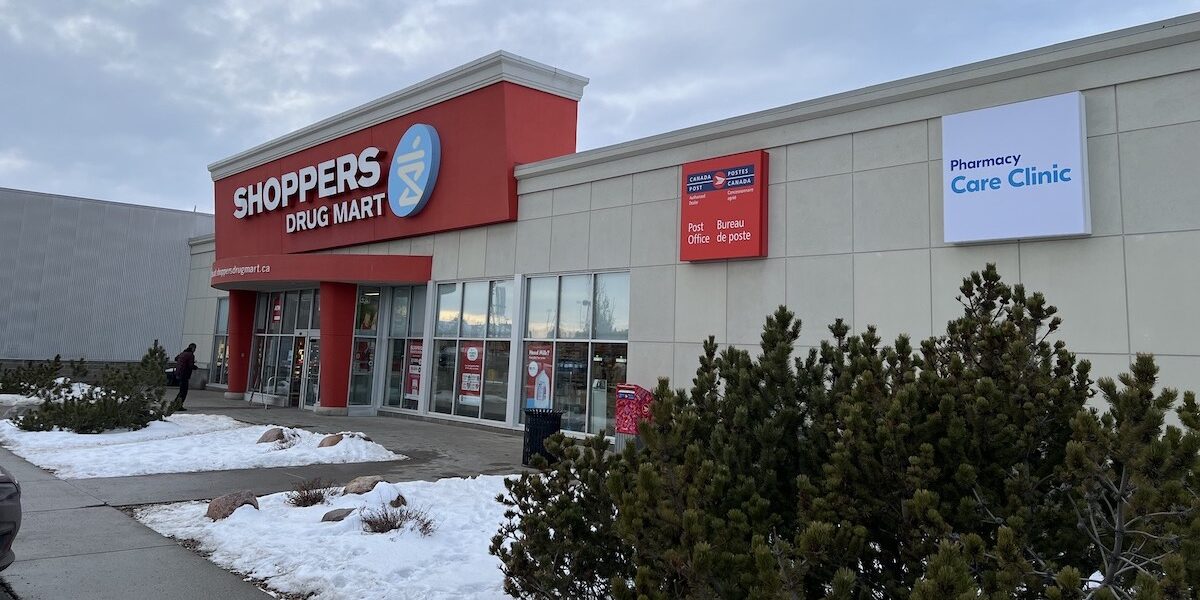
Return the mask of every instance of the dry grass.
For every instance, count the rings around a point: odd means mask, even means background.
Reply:
[[[406,527],[412,531],[426,537],[432,534],[436,529],[436,525],[426,510],[403,507],[396,508],[384,503],[378,509],[361,509],[361,520],[364,531],[371,533],[385,533]]]
[[[286,500],[288,504],[298,507],[307,507],[325,503],[332,494],[333,483],[323,479],[317,478],[302,481],[296,484],[292,491],[288,492]]]

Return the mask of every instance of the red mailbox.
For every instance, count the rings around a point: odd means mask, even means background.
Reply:
[[[635,384],[619,384],[616,390],[616,432],[620,434],[637,435],[638,431],[637,427],[640,420],[647,420],[651,419],[650,404],[653,398],[652,391]]]

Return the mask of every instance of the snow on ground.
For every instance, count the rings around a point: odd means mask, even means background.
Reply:
[[[65,478],[88,478],[318,464],[386,461],[407,458],[389,451],[381,445],[348,435],[337,445],[321,448],[316,447],[325,434],[293,429],[299,438],[291,445],[272,443],[256,444],[257,440],[271,425],[249,425],[224,416],[196,414],[176,414],[136,431],[121,430],[97,434],[78,434],[64,431],[30,432],[19,430],[8,420],[0,421],[0,443],[18,455]]]
[[[6,417],[16,409],[35,406],[42,404],[43,399],[32,396],[28,396],[16,394],[0,394],[0,412]],[[90,384],[76,382],[71,384],[68,379],[59,377],[54,383],[61,384],[70,383],[69,394],[77,398],[83,395],[83,393],[92,388]]]
[[[494,499],[504,491],[503,476],[482,476],[470,479],[443,479],[436,482],[381,483],[367,495],[334,496],[328,504],[299,508],[285,504],[286,492],[259,497],[260,511],[244,505],[226,520],[214,522],[205,517],[206,502],[190,502],[144,508],[135,513],[138,519],[161,534],[181,539],[194,539],[217,565],[263,581],[270,587],[286,593],[314,594],[313,600],[453,598],[461,600],[504,598],[499,561],[488,553],[489,542],[503,520],[504,507]],[[319,521],[331,509],[359,507],[378,508],[401,493],[405,495],[409,507],[427,509],[438,529],[428,538],[405,529],[383,534],[363,533],[358,510],[340,523]]]

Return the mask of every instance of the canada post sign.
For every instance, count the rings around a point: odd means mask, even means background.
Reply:
[[[685,164],[683,168],[683,180],[680,234],[680,261],[690,261],[763,257],[767,255],[767,193],[766,152],[761,150]]]
[[[1082,93],[1073,92],[1065,94],[947,116],[942,118],[943,160],[944,242],[951,243],[1088,235],[1091,231],[1087,176],[1086,136]]]

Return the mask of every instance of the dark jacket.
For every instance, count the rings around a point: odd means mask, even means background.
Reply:
[[[181,379],[189,379],[195,368],[195,358],[193,352],[185,350],[175,357],[176,367],[176,376]]]

